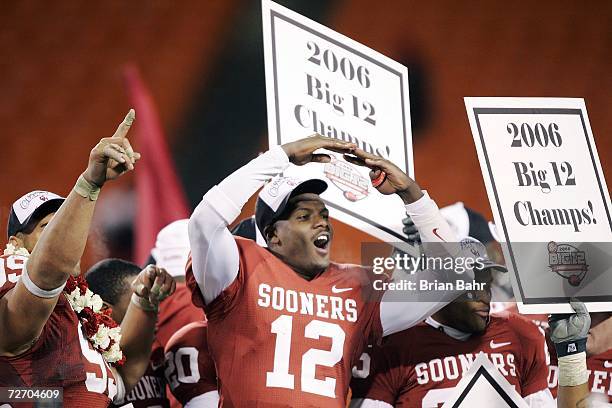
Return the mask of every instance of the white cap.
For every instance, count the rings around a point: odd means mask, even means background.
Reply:
[[[150,253],[156,261],[156,265],[167,270],[170,275],[174,277],[185,275],[185,269],[190,250],[188,231],[188,219],[183,219],[173,222],[161,229],[157,236],[155,246]]]
[[[316,178],[308,179],[302,179],[291,177],[286,177],[276,176],[261,189],[256,204],[255,217],[255,221],[259,231],[263,234],[265,227],[273,223],[283,212],[290,198],[297,195],[305,193],[311,193],[320,194],[327,189],[327,184],[324,180]]]
[[[24,229],[35,214],[45,211],[46,215],[56,211],[61,205],[65,199],[59,195],[46,191],[35,190],[28,193],[16,200],[12,205],[8,223],[8,235],[9,237]]]
[[[487,253],[486,247],[480,241],[475,238],[469,236],[460,240],[460,247],[462,251],[469,251],[475,258],[479,259],[482,264],[482,270],[489,269],[494,269],[498,270],[502,272],[508,272],[507,268],[503,265],[493,262],[489,257]]]

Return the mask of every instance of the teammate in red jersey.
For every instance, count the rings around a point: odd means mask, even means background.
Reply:
[[[9,220],[9,246],[4,265],[12,268],[13,272],[4,276],[9,281],[0,288],[0,386],[28,386],[63,387],[64,406],[106,407],[111,400],[125,389],[130,390],[142,375],[148,362],[155,321],[154,314],[145,310],[174,289],[172,282],[166,275],[141,273],[136,282],[134,303],[128,309],[122,330],[120,346],[127,361],[122,367],[112,368],[86,338],[77,315],[62,292],[69,276],[79,274],[79,262],[84,249],[97,197],[103,184],[133,169],[139,154],[132,151],[126,136],[135,114],[131,110],[113,136],[101,140],[91,151],[87,168],[65,200],[45,192],[37,191],[27,194],[13,204]],[[11,252],[15,255],[25,252],[32,253],[23,265],[20,278],[14,283],[15,265],[21,261],[11,257]],[[59,208],[46,203],[63,201]]]
[[[100,296],[106,305],[112,308],[112,317],[118,324],[122,322],[130,302],[131,296],[131,284],[142,269],[133,263],[117,259],[107,259],[97,263],[87,271],[85,277],[91,290]],[[163,348],[156,339],[153,343],[150,361],[143,376],[129,394],[122,399],[116,399],[110,407],[143,408],[155,407],[164,408],[169,407],[169,402],[166,396],[166,383],[164,375],[164,357]]]
[[[386,338],[381,346],[372,353],[370,367],[374,367],[374,372],[369,378],[369,385],[353,387],[352,407],[439,407],[452,395],[454,388],[480,352],[484,352],[493,364],[531,407],[555,406],[555,402],[547,387],[547,359],[544,335],[536,325],[516,314],[503,313],[498,315],[489,315],[491,272],[493,268],[506,271],[505,267],[488,260],[482,270],[476,270],[476,279],[486,284],[484,290],[469,292],[439,311],[419,325]],[[473,239],[462,240],[481,258],[487,258],[484,245]]]
[[[174,295],[160,303],[158,321],[156,331],[156,339],[164,350],[169,340],[176,332],[189,323],[202,321],[205,319],[203,311],[191,302],[191,293],[185,282],[185,269],[190,251],[187,227],[188,219],[182,219],[173,222],[161,229],[157,235],[155,246],[151,251],[151,256],[148,262],[154,264],[167,270],[172,275],[176,282],[176,290]],[[171,408],[179,408],[183,405],[173,396],[169,387],[166,387],[166,394],[170,402]]]
[[[217,407],[219,402],[219,395],[217,389],[217,379],[214,361],[209,355],[207,343],[207,322],[193,322],[183,327],[172,336],[165,349],[166,366],[165,370],[168,382],[174,396],[187,408],[197,407],[202,408],[210,408]]]
[[[207,192],[190,219],[189,233],[193,262],[186,279],[193,291],[193,301],[204,307],[209,322],[208,331],[209,350],[216,364],[222,406],[310,406],[345,407],[351,368],[359,357],[367,339],[409,327],[441,307],[456,294],[449,293],[432,302],[379,302],[384,293],[372,290],[373,274],[359,266],[330,263],[329,252],[333,231],[325,205],[318,195],[328,186],[321,180],[297,181],[293,179],[275,177],[293,163],[299,165],[330,160],[328,155],[313,153],[321,148],[351,155],[351,162],[372,168],[370,176],[381,193],[399,195],[421,232],[422,242],[456,241],[433,201],[420,190],[419,186],[391,162],[357,149],[355,145],[317,135],[271,149],[234,173]],[[267,250],[249,240],[233,237],[226,227],[238,216],[243,205],[265,182],[271,180],[260,193],[256,211],[256,223],[266,240]],[[428,277],[438,276],[427,272]]]

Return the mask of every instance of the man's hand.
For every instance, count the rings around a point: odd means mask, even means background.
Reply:
[[[132,283],[132,287],[134,294],[138,297],[137,301],[139,306],[146,310],[157,310],[159,303],[172,294],[173,294],[176,288],[176,283],[172,276],[164,269],[153,265],[149,265],[142,270]]]
[[[104,138],[91,150],[90,154],[88,167],[83,174],[84,178],[89,182],[101,187],[106,181],[115,179],[126,172],[134,169],[134,164],[140,157],[140,153],[134,152],[126,136],[135,118],[135,111],[131,108],[123,121],[119,126],[113,136],[109,138]]]
[[[361,149],[357,148],[352,152],[353,156],[345,154],[344,157],[348,162],[358,165],[367,167],[371,169],[369,175],[375,188],[381,193],[386,195],[397,194],[401,197],[405,204],[413,203],[424,195],[417,183],[390,161],[376,155],[368,153]]]
[[[329,154],[314,154],[315,151],[322,148],[332,151],[345,154],[353,152],[357,147],[355,143],[346,142],[326,137],[318,134],[315,134],[309,137],[285,144],[281,146],[293,164],[300,166],[311,162],[326,163],[331,161]]]
[[[574,314],[557,314],[549,316],[550,336],[554,343],[558,359],[558,385],[557,406],[563,408],[590,407],[588,382],[589,374],[586,361],[586,349],[587,337],[591,322],[591,318],[584,304],[576,299],[571,299],[570,303],[575,312]]]
[[[555,314],[549,316],[550,336],[555,345],[559,357],[582,352],[586,350],[586,342],[591,323],[591,319],[586,307],[582,302],[577,299],[571,299],[570,304],[576,313],[572,314]]]

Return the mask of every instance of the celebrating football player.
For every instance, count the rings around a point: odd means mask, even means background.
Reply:
[[[463,240],[484,262],[483,268],[476,270],[476,280],[486,284],[484,290],[468,292],[428,318],[422,323],[414,327],[387,337],[381,347],[375,349],[371,356],[370,366],[374,371],[368,378],[368,386],[353,387],[352,407],[374,408],[395,407],[438,407],[452,396],[455,387],[479,353],[484,352],[496,368],[524,399],[529,407],[554,407],[555,402],[547,387],[547,356],[544,335],[535,324],[516,314],[506,313],[490,315],[491,284],[491,269],[506,271],[505,267],[488,260],[485,245],[472,238]]]
[[[224,406],[268,406],[273,405],[345,407],[351,369],[371,334],[376,338],[411,326],[442,307],[448,299],[443,294],[434,302],[379,302],[384,293],[371,290],[371,277],[365,268],[353,265],[343,265],[330,262],[330,246],[333,239],[333,230],[325,204],[319,196],[328,186],[324,181],[316,179],[302,181],[277,176],[291,164],[302,165],[312,162],[328,163],[330,156],[314,152],[322,148],[345,154],[351,162],[369,167],[373,185],[383,194],[398,194],[421,233],[423,243],[456,241],[448,225],[439,214],[436,204],[403,172],[389,161],[359,149],[353,144],[317,135],[271,149],[238,170],[207,192],[189,220],[189,234],[192,251],[192,269],[187,271],[187,283],[193,289],[193,301],[204,307],[209,323],[208,333],[209,349],[216,364],[220,387],[220,397]],[[268,181],[260,193],[256,208],[256,224],[266,241],[267,249],[252,241],[233,237],[227,227],[240,213],[242,207],[252,195]]]
[[[95,293],[99,295],[106,306],[112,308],[112,317],[116,322],[121,323],[130,304],[132,293],[131,284],[141,271],[140,267],[133,263],[118,259],[107,259],[97,263],[86,272],[85,277],[90,289]],[[144,375],[128,395],[121,400],[115,399],[111,407],[147,408],[152,406],[159,407],[169,407],[169,402],[165,395],[166,383],[164,375],[164,350],[156,339],[152,348],[150,360]],[[167,280],[172,280],[168,273],[161,268],[150,265],[145,269],[145,273],[156,273],[156,269],[160,269],[160,275],[165,275]]]
[[[58,196],[38,191],[27,194],[12,205],[9,221],[9,243],[3,263],[9,265],[12,275],[0,290],[0,386],[30,386],[63,387],[63,401],[65,406],[106,407],[110,401],[132,389],[144,373],[149,361],[155,321],[154,307],[173,290],[162,275],[145,273],[139,275],[135,285],[133,301],[128,308],[120,331],[111,317],[101,311],[102,300],[91,293],[83,279],[73,278],[79,275],[79,262],[84,250],[97,198],[103,185],[133,169],[140,155],[132,149],[126,136],[135,117],[135,112],[131,109],[112,137],[102,139],[91,151],[87,168],[79,177],[68,197],[57,207]],[[55,198],[55,205],[46,205],[41,215],[36,212],[49,198]],[[15,280],[17,265],[21,262],[20,278]]]

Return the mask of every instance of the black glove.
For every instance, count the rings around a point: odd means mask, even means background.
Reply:
[[[404,225],[403,232],[406,236],[409,244],[413,246],[421,244],[421,239],[417,228],[411,218],[407,215],[402,221]]]
[[[591,319],[586,307],[579,299],[571,299],[570,304],[576,313],[572,314],[559,314],[549,315],[550,336],[555,345],[558,358],[582,352],[586,352],[586,345],[591,323]]]

